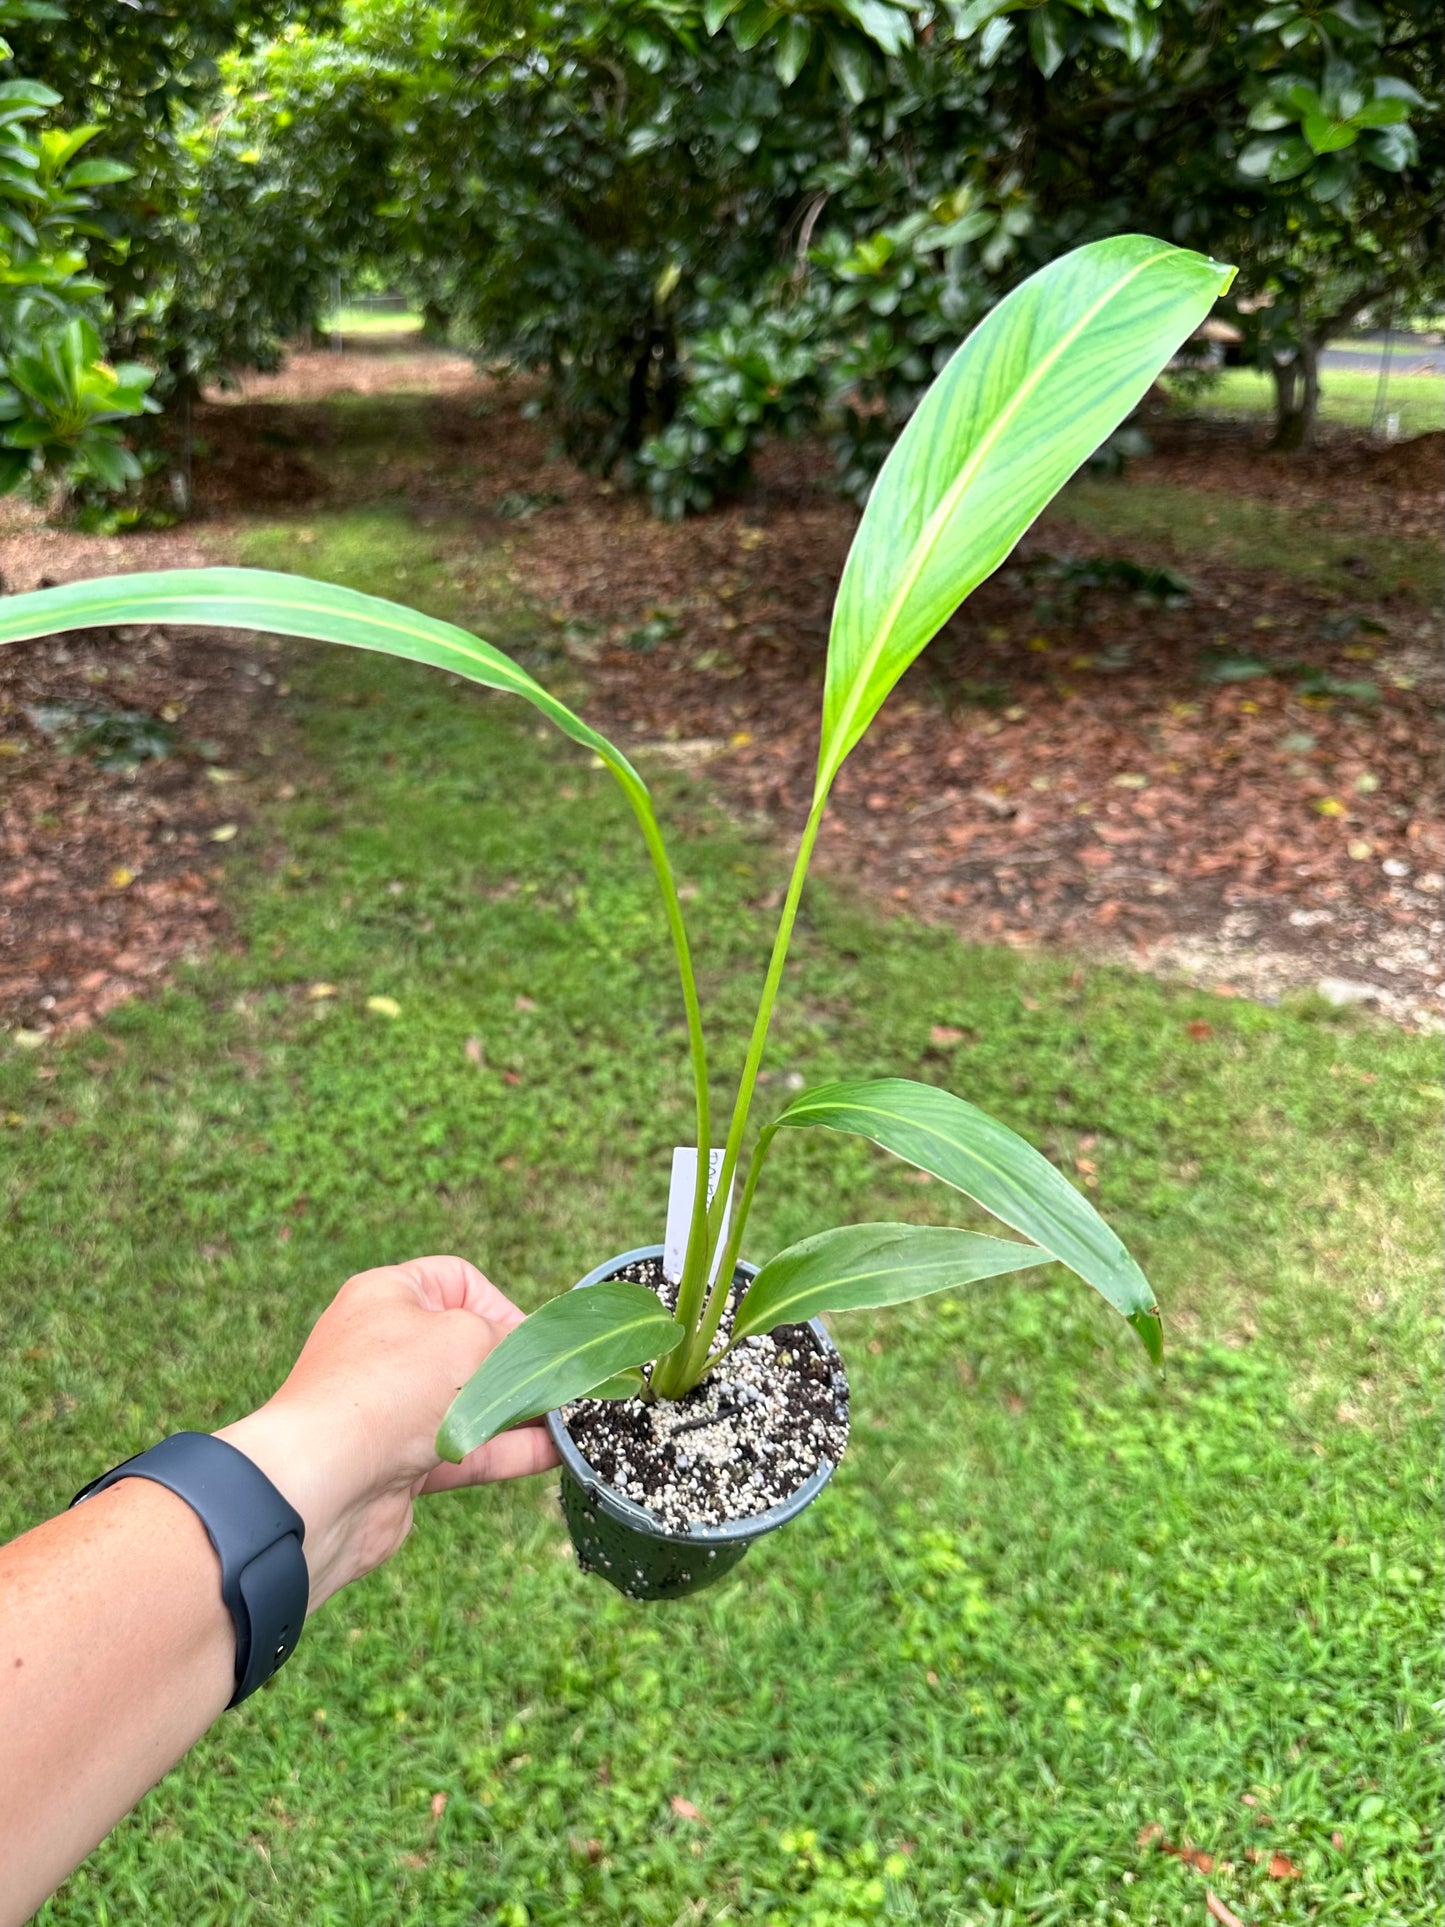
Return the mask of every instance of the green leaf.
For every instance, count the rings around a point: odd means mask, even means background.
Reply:
[[[1050,1262],[1049,1251],[958,1229],[881,1223],[842,1227],[806,1239],[775,1256],[760,1269],[741,1302],[733,1328],[734,1340],[814,1317],[820,1313],[901,1303],[948,1288]]]
[[[902,434],[879,475],[845,565],[831,628],[815,799],[822,796],[897,680],[967,594],[999,566],[1048,501],[1136,405],[1160,370],[1233,279],[1233,270],[1205,257],[1138,235],[1091,243],[1055,261],[1014,290],[976,329],[938,377]]]
[[[1358,128],[1379,127],[1397,124],[1408,119],[1411,105],[1405,100],[1395,96],[1381,96],[1364,104],[1353,116],[1353,124]]]
[[[910,51],[915,43],[914,24],[910,14],[904,9],[885,0],[838,0],[839,10],[853,20],[860,29],[885,55],[896,56]]]
[[[1357,136],[1357,129],[1353,121],[1334,119],[1327,114],[1306,114],[1302,123],[1302,132],[1313,154],[1326,154],[1352,145]]]
[[[621,1280],[609,1280],[550,1300],[508,1333],[460,1391],[446,1414],[435,1444],[440,1457],[455,1462],[509,1426],[539,1416],[572,1399],[586,1396],[623,1372],[669,1352],[685,1335],[656,1295],[644,1286]]]
[[[778,19],[777,11],[768,0],[746,0],[741,10],[729,19],[729,29],[740,51],[747,52],[757,45]]]
[[[1046,80],[1051,79],[1063,61],[1065,50],[1059,22],[1046,6],[1033,12],[1029,21],[1029,37],[1030,49],[1037,67]]]
[[[646,1389],[646,1381],[641,1370],[629,1370],[620,1373],[593,1387],[585,1395],[594,1400],[623,1399],[640,1395]]]
[[[570,738],[602,758],[627,793],[651,814],[646,785],[625,756],[501,652],[464,629],[375,596],[289,574],[232,567],[129,574],[81,582],[0,599],[0,644],[84,627],[166,623],[234,628],[306,638],[366,649],[429,665],[529,701]]]
[[[1280,142],[1271,159],[1267,172],[1267,177],[1271,183],[1279,184],[1297,177],[1311,165],[1314,158],[1313,150],[1301,136],[1291,136]]]
[[[85,188],[119,183],[133,177],[135,170],[121,162],[103,159],[92,159],[77,163],[67,172],[66,185],[72,188]]]
[[[773,1127],[817,1125],[865,1137],[961,1191],[1071,1269],[1126,1317],[1157,1364],[1163,1354],[1158,1309],[1148,1281],[1122,1244],[1089,1203],[1037,1150],[1001,1123],[946,1090],[909,1080],[886,1079],[824,1086],[795,1098]]]
[[[1426,103],[1419,91],[1401,77],[1382,74],[1374,79],[1374,92],[1376,99],[1399,99],[1408,106],[1424,107]]]
[[[795,16],[784,21],[778,33],[775,57],[775,70],[784,87],[790,87],[797,78],[807,59],[812,43],[812,29],[806,19]]]
[[[1397,172],[1415,163],[1419,157],[1418,140],[1413,128],[1407,125],[1398,125],[1368,131],[1362,138],[1362,146],[1372,162],[1382,169]]]
[[[0,82],[0,109],[29,108],[40,110],[48,110],[61,104],[62,96],[47,85],[35,79],[16,79]]]
[[[825,34],[829,63],[847,99],[855,106],[860,105],[867,96],[873,76],[872,64],[865,49],[847,33],[829,29]]]

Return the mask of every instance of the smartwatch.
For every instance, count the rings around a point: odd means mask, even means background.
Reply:
[[[235,1690],[228,1706],[238,1705],[276,1672],[296,1647],[305,1621],[310,1579],[303,1550],[304,1520],[257,1466],[236,1447],[210,1434],[183,1431],[116,1466],[85,1487],[71,1503],[75,1505],[125,1478],[142,1477],[159,1484],[186,1502],[198,1516],[220,1561],[222,1598],[233,1619],[236,1633]]]

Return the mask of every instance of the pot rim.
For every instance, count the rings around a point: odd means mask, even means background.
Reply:
[[[668,1528],[655,1513],[607,1483],[580,1451],[567,1430],[559,1407],[545,1414],[545,1423],[565,1469],[584,1490],[590,1491],[612,1517],[650,1537],[679,1545],[707,1548],[748,1543],[787,1524],[805,1510],[830,1479],[837,1466],[831,1459],[823,1458],[814,1472],[787,1498],[761,1512],[715,1524],[694,1524],[681,1531]],[[608,1280],[628,1264],[664,1256],[664,1246],[656,1244],[633,1249],[601,1263],[580,1280],[572,1289],[583,1289]],[[806,1321],[826,1354],[841,1362],[841,1354],[820,1319]],[[734,1272],[754,1277],[759,1267],[740,1260]]]

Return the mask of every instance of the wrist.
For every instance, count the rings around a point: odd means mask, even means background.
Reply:
[[[245,1454],[298,1512],[305,1523],[304,1551],[309,1578],[308,1617],[354,1574],[347,1569],[347,1550],[352,1510],[324,1438],[303,1412],[274,1399],[243,1418],[218,1430],[215,1435]]]

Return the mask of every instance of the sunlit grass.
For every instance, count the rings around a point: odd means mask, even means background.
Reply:
[[[1292,503],[1170,483],[1136,484],[1127,476],[1120,479],[1076,479],[1058,498],[1045,519],[1075,524],[1093,534],[1161,549],[1187,571],[1202,579],[1212,563],[1236,569],[1264,569],[1319,589],[1347,591],[1352,599],[1399,594],[1427,605],[1438,604],[1445,582],[1445,558],[1438,540],[1355,530],[1328,505],[1313,513]]]
[[[379,336],[419,333],[425,323],[419,311],[408,309],[382,309],[344,304],[323,317],[318,325],[322,333],[343,336]]]
[[[1445,375],[1407,372],[1412,366],[1409,348],[1396,347],[1386,385],[1383,409],[1379,410],[1381,432],[1389,415],[1398,416],[1398,433],[1401,439],[1445,428]],[[1203,392],[1182,391],[1189,408],[1204,414],[1245,418],[1273,416],[1275,404],[1274,381],[1265,373],[1251,369],[1226,369]],[[1325,366],[1321,372],[1320,418],[1325,422],[1363,430],[1375,426],[1381,378],[1374,372]]]

